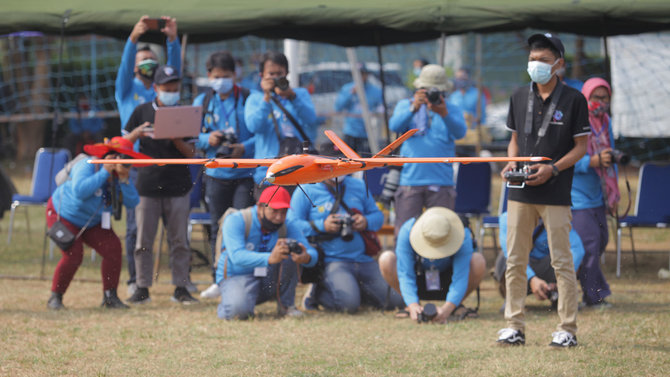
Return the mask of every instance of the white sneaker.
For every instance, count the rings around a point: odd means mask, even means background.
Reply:
[[[127,293],[129,297],[133,295],[137,289],[137,287],[136,283],[131,283],[127,285]]]
[[[563,347],[565,348],[577,346],[577,340],[576,336],[566,331],[559,331],[552,333],[552,341],[549,346],[556,347]]]
[[[296,306],[292,306],[284,309],[282,308],[278,308],[278,313],[280,317],[287,316],[287,317],[298,318],[302,317],[306,314],[295,307]]]
[[[210,285],[207,289],[201,292],[201,295],[200,293],[201,298],[210,299],[214,299],[220,297],[220,290],[218,284],[213,283],[215,284]]]

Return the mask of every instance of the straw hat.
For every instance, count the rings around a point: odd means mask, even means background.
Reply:
[[[409,239],[412,247],[416,253],[425,258],[430,259],[439,259],[448,257],[456,253],[460,248],[464,239],[464,227],[462,222],[458,215],[449,209],[442,207],[431,207],[424,212],[416,221],[411,229]]]
[[[436,88],[441,91],[447,91],[451,88],[451,84],[448,79],[444,68],[435,64],[428,64],[423,67],[418,78],[415,79],[413,84],[415,88]]]

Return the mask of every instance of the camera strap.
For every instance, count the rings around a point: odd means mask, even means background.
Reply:
[[[563,89],[563,84],[558,80],[555,88],[551,96],[550,106],[544,116],[532,151],[525,150],[526,153],[533,153],[546,133],[547,129],[555,111]],[[528,95],[526,114],[524,126],[524,133],[526,137],[526,146],[527,148],[528,137],[532,132],[532,128],[534,115],[533,110],[535,97],[533,89],[533,83],[531,83]]]
[[[303,141],[309,142],[310,146],[313,146],[312,140],[309,138],[293,115],[282,105],[279,99],[274,96],[270,96],[271,100],[276,104],[285,115],[289,121],[293,124],[294,128],[298,131],[301,136]],[[277,134],[280,141],[281,139],[277,122],[273,112],[271,113],[275,127],[275,131]]]

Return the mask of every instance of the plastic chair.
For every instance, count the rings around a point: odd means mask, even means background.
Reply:
[[[505,180],[501,184],[499,204],[498,205],[498,212],[496,216],[487,216],[483,217],[482,222],[482,226],[480,230],[480,238],[483,242],[487,229],[490,229],[494,247],[495,254],[497,255],[498,252],[497,237],[496,231],[499,227],[499,216],[503,213],[507,211],[507,204],[508,190]]]
[[[491,166],[488,162],[483,163],[478,163],[460,164],[458,168],[456,183],[456,188],[457,194],[454,211],[469,218],[475,218],[477,223],[477,228],[474,234],[481,234],[481,219],[483,215],[490,213],[489,209],[491,190]],[[479,251],[481,249],[481,237],[479,237],[478,244]]]
[[[17,194],[12,196],[12,200],[7,243],[10,244],[12,236],[14,217],[17,208],[21,206],[25,208],[27,230],[30,238],[30,226],[28,212],[28,206],[46,206],[47,202],[57,186],[55,180],[56,175],[67,163],[71,157],[70,152],[66,149],[40,148],[36,153],[34,162],[31,191],[29,196]]]
[[[623,228],[628,228],[634,260],[636,265],[635,249],[633,238],[633,228],[637,227],[656,228],[667,228],[670,224],[670,200],[667,199],[667,195],[670,190],[670,164],[646,163],[641,166],[639,177],[638,190],[636,200],[635,215],[622,218],[617,223],[617,238],[616,242],[617,256],[616,276],[620,278],[621,258],[621,237]]]
[[[200,172],[201,168],[201,165],[189,165],[190,172],[194,183],[190,193],[190,206],[191,210],[189,216],[187,235],[190,244],[194,224],[195,225],[211,226],[213,222],[209,213],[202,208],[203,186],[203,178],[204,172]],[[206,239],[205,242],[206,249],[208,251],[209,245]]]

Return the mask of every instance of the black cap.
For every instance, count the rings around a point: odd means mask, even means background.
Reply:
[[[168,83],[174,81],[180,80],[180,76],[178,71],[174,67],[167,65],[161,65],[156,71],[154,78],[154,83],[159,85]]]
[[[548,32],[544,34],[534,34],[528,38],[528,45],[531,46],[535,41],[542,40],[549,43],[551,45],[560,53],[560,57],[564,59],[565,51],[564,46],[559,38],[554,36]]]

